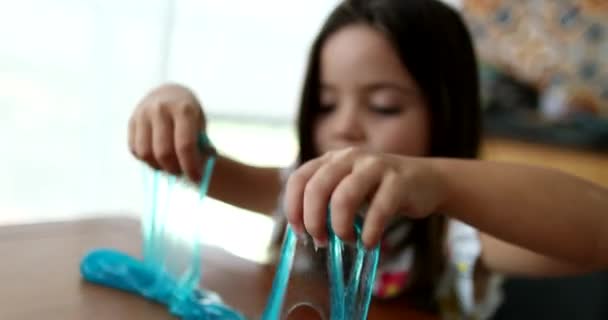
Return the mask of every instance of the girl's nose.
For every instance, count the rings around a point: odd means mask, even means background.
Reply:
[[[360,109],[355,103],[350,103],[339,107],[335,116],[333,126],[334,126],[333,130],[335,138],[344,143],[349,145],[362,142],[365,138],[365,131],[364,131],[362,115]]]

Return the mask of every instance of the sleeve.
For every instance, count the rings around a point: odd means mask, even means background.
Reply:
[[[446,318],[486,319],[492,316],[502,301],[502,294],[501,289],[502,279],[500,275],[491,273],[482,275],[483,279],[476,277],[475,269],[480,258],[482,249],[477,229],[456,220],[449,220],[448,224],[446,242],[446,270],[438,292],[443,311],[453,317],[446,316]],[[476,285],[475,281],[483,280],[484,286]]]

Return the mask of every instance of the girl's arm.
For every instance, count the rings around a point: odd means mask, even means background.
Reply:
[[[513,273],[525,270],[525,273],[558,274],[577,272],[608,266],[608,190],[584,180],[552,169],[485,161],[477,161],[438,159],[435,162],[446,182],[447,196],[440,209],[453,217],[494,236],[481,235],[484,251],[482,259],[490,268]],[[554,259],[572,262],[572,266]],[[514,245],[529,248],[531,252]],[[542,256],[531,251],[542,253],[547,256]]]
[[[209,195],[216,199],[241,208],[270,215],[276,207],[281,187],[280,169],[276,168],[267,168],[250,166],[236,161],[224,156],[219,156],[214,169],[210,185]]]
[[[496,272],[513,276],[536,277],[546,277],[575,275],[596,270],[598,266],[590,266],[570,263],[546,256],[501,240],[484,233],[479,234],[482,246],[480,261],[486,269]]]

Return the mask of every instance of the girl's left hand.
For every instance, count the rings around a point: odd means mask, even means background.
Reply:
[[[313,238],[317,246],[323,247],[327,245],[327,213],[328,203],[331,210],[331,225],[334,231],[341,239],[351,242],[355,240],[354,227],[355,217],[360,208],[369,203],[368,210],[365,217],[362,238],[364,244],[368,247],[374,247],[380,240],[386,224],[398,213],[411,218],[423,218],[438,210],[445,198],[445,190],[440,170],[435,168],[431,159],[414,158],[369,152],[358,148],[349,148],[343,150],[330,152],[299,167],[289,178],[286,189],[286,198],[287,218],[296,233],[302,234],[306,230]]]

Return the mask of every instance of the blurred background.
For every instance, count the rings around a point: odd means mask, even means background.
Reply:
[[[148,171],[132,157],[127,148],[127,121],[136,104],[150,88],[168,81],[182,82],[194,89],[203,100],[209,121],[209,136],[225,154],[253,164],[288,166],[297,153],[293,122],[307,50],[313,36],[337,0],[284,1],[276,0],[129,0],[26,0],[16,1],[0,0],[0,225],[111,215],[140,216],[144,206],[144,178]],[[480,60],[485,122],[483,158],[553,166],[608,186],[608,0],[454,0],[448,2],[462,12],[473,35]],[[600,301],[608,301],[607,277],[603,273],[586,277],[540,281],[517,279],[506,284],[513,297],[498,316],[509,320],[523,311],[535,319],[535,310],[555,310],[555,317],[585,319],[606,318],[608,314]],[[249,259],[262,259],[264,248],[273,221],[266,217],[249,213],[208,199],[204,210],[209,216],[204,239]],[[233,233],[224,232],[235,217],[243,222],[240,228],[230,224]],[[250,238],[247,244],[233,239],[234,232]]]
[[[140,217],[150,199],[144,197],[150,171],[130,154],[127,145],[127,126],[130,115],[141,98],[152,88],[168,81],[184,83],[195,91],[202,100],[209,122],[209,136],[217,147],[231,157],[257,165],[288,166],[294,159],[297,148],[292,126],[305,61],[309,45],[325,17],[337,1],[317,0],[306,2],[271,0],[254,1],[242,0],[132,0],[128,1],[28,0],[16,2],[0,0],[0,166],[0,225],[120,215]],[[269,217],[248,212],[208,198],[195,210],[204,211],[206,218],[202,233],[206,241],[249,259],[264,260],[273,222]],[[250,240],[245,242],[233,234],[239,234]],[[184,189],[182,193],[195,192],[196,188]]]

